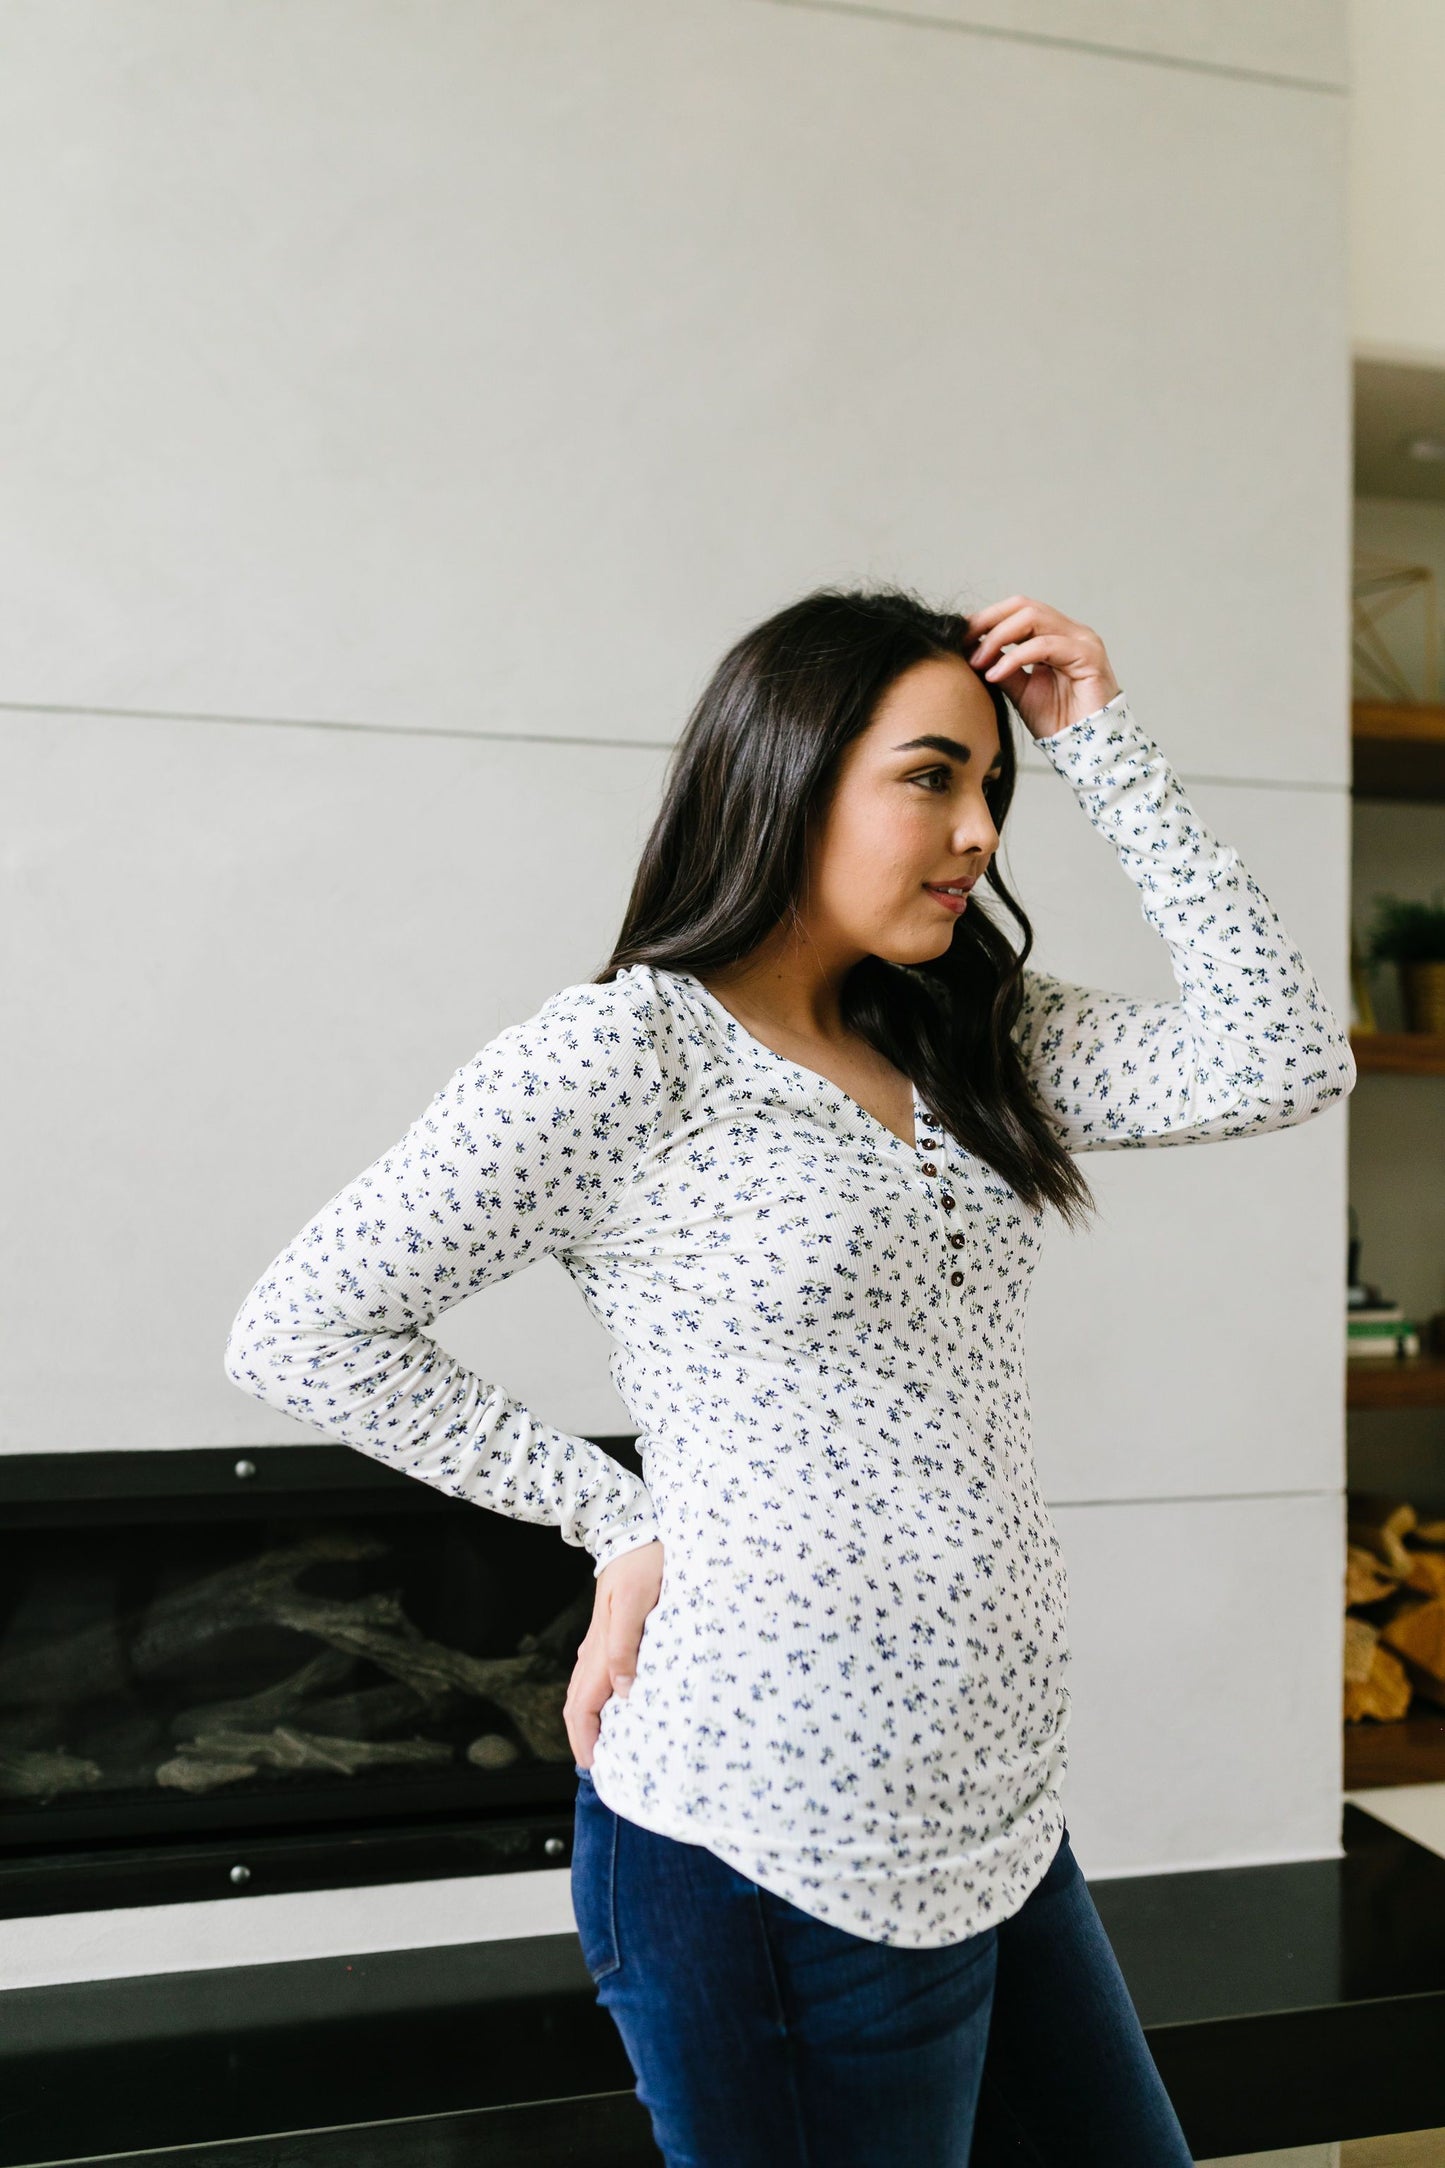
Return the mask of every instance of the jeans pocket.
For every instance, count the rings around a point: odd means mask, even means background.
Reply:
[[[571,1866],[571,1889],[574,1917],[584,1960],[595,1984],[618,1969],[621,1962],[616,1920],[616,1874],[619,1819],[597,1794],[590,1772],[579,1769]]]

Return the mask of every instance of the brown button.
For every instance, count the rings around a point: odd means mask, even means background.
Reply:
[[[938,1171],[937,1166],[931,1163],[926,1163],[922,1166],[922,1170],[923,1175],[931,1177],[936,1176]]]
[[[965,1237],[962,1231],[956,1230],[948,1236],[949,1243],[956,1248],[964,1245]]]
[[[939,1149],[935,1140],[925,1139],[919,1139],[919,1147],[922,1151],[929,1152]]]
[[[965,1276],[961,1270],[954,1269],[950,1274],[950,1281],[952,1285],[957,1286],[962,1284]]]
[[[940,1203],[945,1210],[950,1210],[954,1208],[955,1204],[955,1199],[950,1193],[942,1193],[940,1197]]]

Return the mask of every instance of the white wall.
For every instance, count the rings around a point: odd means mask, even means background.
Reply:
[[[1264,885],[1340,1007],[1347,1001],[1349,404],[1342,7],[1275,0],[861,8],[761,0],[95,0],[0,0],[0,209],[9,266],[0,362],[0,725],[19,1058],[4,1077],[17,1156],[4,1283],[3,1450],[253,1443],[311,1436],[235,1392],[220,1367],[226,1328],[254,1275],[329,1194],[396,1136],[461,1058],[606,956],[670,742],[719,652],[741,628],[820,580],[896,576],[966,608],[1023,589],[1098,627],[1137,712]],[[1040,1467],[1070,1560],[1077,1672],[1069,1828],[1094,1876],[1338,1852],[1345,1115],[1233,1146],[1090,1157],[1102,1222],[1087,1240],[1054,1233],[1036,1291],[1030,1350]],[[7,1931],[0,1985],[541,1930],[571,1923],[563,1873],[20,1923]],[[1148,996],[1175,985],[1135,895],[1060,780],[1031,752],[1006,853],[1049,968]],[[627,1428],[605,1377],[606,1346],[561,1272],[545,1266],[450,1313],[445,1338],[572,1428]],[[1184,1381],[1183,1413],[1159,1424],[1157,1388]]]
[[[1440,274],[1441,215],[1445,207],[1445,141],[1440,126],[1441,83],[1445,81],[1445,13],[1436,0],[1348,0],[1349,100],[1349,218],[1352,327],[1356,350],[1382,360],[1445,363],[1445,281]]]

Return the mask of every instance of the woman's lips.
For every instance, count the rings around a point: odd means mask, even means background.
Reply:
[[[967,904],[967,891],[961,894],[950,893],[943,885],[924,884],[927,891],[956,916],[961,914]],[[974,884],[970,882],[966,885],[970,888]]]

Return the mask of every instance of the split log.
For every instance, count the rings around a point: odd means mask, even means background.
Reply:
[[[279,1681],[248,1696],[200,1705],[174,1713],[168,1723],[172,1736],[180,1740],[231,1722],[241,1729],[260,1729],[267,1720],[294,1714],[309,1697],[321,1688],[338,1685],[355,1670],[355,1659],[343,1652],[327,1648]]]
[[[562,1712],[566,1686],[551,1658],[537,1652],[504,1658],[476,1658],[427,1639],[404,1613],[397,1593],[393,1590],[346,1602],[297,1595],[275,1601],[273,1615],[278,1621],[368,1660],[420,1691],[447,1686],[493,1702],[510,1719],[531,1751],[544,1761],[559,1762],[572,1757]]]
[[[1396,1613],[1380,1627],[1380,1639],[1398,1654],[1408,1656],[1412,1662],[1432,1677],[1445,1683],[1445,1599],[1428,1598]]]
[[[1401,1584],[1399,1578],[1387,1568],[1375,1554],[1359,1545],[1350,1542],[1347,1548],[1345,1587],[1345,1605],[1369,1604],[1396,1592]]]
[[[377,1733],[439,1715],[459,1696],[490,1701],[509,1719],[530,1752],[548,1763],[572,1759],[562,1709],[568,1679],[594,1608],[596,1590],[589,1584],[540,1632],[521,1637],[516,1656],[480,1659],[429,1641],[406,1616],[396,1590],[348,1601],[309,1596],[295,1585],[314,1566],[385,1558],[392,1547],[379,1537],[330,1527],[188,1583],[120,1620],[109,1618],[21,1654],[0,1657],[0,1705],[13,1713],[0,1732],[0,1796],[36,1798],[97,1783],[105,1772],[92,1760],[57,1750],[44,1739],[58,1710],[107,1699],[190,1658],[209,1642],[259,1624],[279,1625],[327,1644],[314,1658],[257,1693],[179,1711],[168,1727],[183,1749],[153,1771],[162,1786],[202,1791],[272,1767],[324,1767],[349,1773],[378,1759],[452,1758],[452,1744],[428,1740],[378,1742]],[[474,1766],[501,1767],[517,1757],[515,1744],[498,1732],[483,1732],[465,1750]],[[317,1695],[317,1688],[340,1685],[359,1660],[389,1675],[386,1682],[348,1694]]]
[[[1411,1660],[1408,1655],[1403,1655],[1402,1660],[1414,1694],[1434,1706],[1445,1707],[1445,1680],[1433,1676]]]
[[[132,1623],[108,1619],[73,1634],[56,1636],[38,1649],[0,1659],[0,1707],[64,1707],[131,1690],[134,1681],[161,1673],[213,1640],[276,1615],[275,1604],[310,1567],[325,1563],[350,1563],[386,1556],[392,1547],[379,1537],[325,1528],[297,1542],[199,1578],[145,1606]]]
[[[280,1725],[267,1734],[219,1732],[198,1737],[186,1751],[157,1769],[157,1782],[194,1790],[197,1767],[224,1770],[227,1765],[246,1767],[252,1775],[266,1770],[320,1770],[352,1777],[361,1768],[400,1764],[434,1764],[453,1760],[453,1749],[449,1743],[420,1739],[382,1742],[360,1741],[310,1734],[294,1726]]]
[[[155,1772],[155,1782],[163,1788],[176,1789],[195,1795],[207,1793],[227,1783],[232,1783],[258,1775],[257,1765],[242,1762],[208,1761],[199,1756],[180,1755],[159,1765]]]
[[[1405,1715],[1411,1696],[1410,1682],[1402,1660],[1378,1642],[1374,1649],[1369,1674],[1362,1682],[1346,1681],[1344,1687],[1344,1719],[1349,1722],[1372,1718],[1395,1722]]]
[[[399,1726],[441,1721],[460,1697],[449,1688],[433,1688],[400,1680],[390,1680],[370,1687],[304,1703],[295,1714],[308,1730],[341,1733],[354,1738],[380,1738]]]
[[[1344,1679],[1346,1720],[1369,1716],[1384,1720],[1404,1718],[1414,1698],[1445,1708],[1445,1518],[1421,1518],[1413,1504],[1393,1494],[1353,1490],[1348,1493],[1348,1539],[1345,1579],[1346,1614]],[[1352,1606],[1379,1607],[1372,1621],[1353,1615]]]
[[[1412,1505],[1388,1494],[1350,1491],[1347,1502],[1348,1523],[1347,1532],[1348,1542],[1373,1554],[1400,1580],[1405,1580],[1410,1569],[1411,1554],[1403,1541],[1404,1535],[1417,1526],[1417,1515]]]
[[[41,1803],[58,1794],[84,1790],[101,1780],[104,1771],[97,1762],[60,1750],[0,1751],[0,1797]]]
[[[205,1731],[223,1728],[256,1731],[277,1720],[292,1717],[302,1721],[305,1729],[357,1738],[377,1737],[399,1725],[440,1717],[455,1698],[450,1689],[419,1686],[394,1680],[342,1694],[321,1695],[317,1689],[337,1684],[356,1670],[361,1660],[348,1651],[328,1647],[284,1679],[247,1697],[197,1706],[170,1719],[171,1735],[181,1741]]]
[[[1369,1622],[1347,1615],[1345,1619],[1344,1650],[1344,1677],[1347,1684],[1359,1685],[1367,1681],[1372,1671],[1375,1651],[1379,1638],[1378,1629]]]
[[[1445,1598],[1445,1552],[1421,1550],[1412,1552],[1411,1567],[1405,1586],[1429,1596]]]

